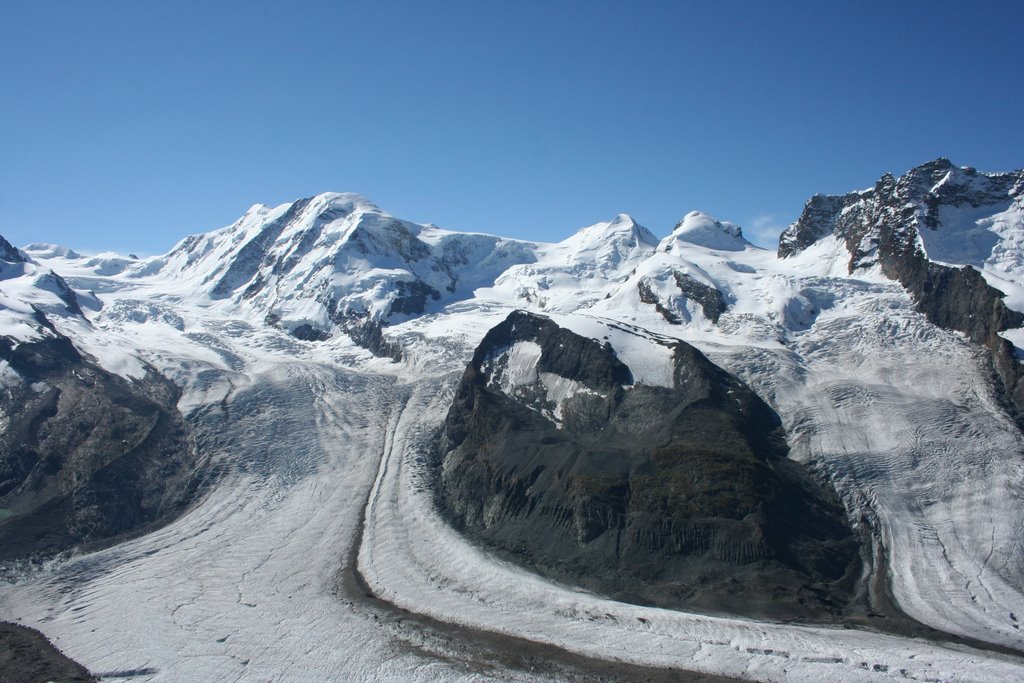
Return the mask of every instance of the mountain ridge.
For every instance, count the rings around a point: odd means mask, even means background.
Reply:
[[[885,173],[872,189],[840,196],[817,195],[809,200],[800,219],[783,232],[777,254],[783,258],[795,255],[828,235],[844,241],[849,255],[847,264],[850,274],[877,264],[886,276],[902,284],[914,297],[919,309],[936,325],[967,334],[971,340],[989,349],[994,367],[1018,420],[1024,424],[1024,377],[1017,359],[1020,350],[1000,334],[1024,325],[1024,312],[1007,307],[1006,296],[1014,297],[1022,282],[1022,253],[1015,239],[1000,257],[996,257],[997,236],[988,229],[974,227],[985,220],[991,228],[998,228],[998,216],[1008,215],[1002,222],[1018,225],[1024,212],[1024,170],[1001,173],[981,173],[970,167],[958,167],[944,157],[914,168],[900,178]],[[955,247],[940,236],[946,231],[967,235],[988,234],[985,249],[965,239]],[[957,223],[955,211],[969,207],[979,218]],[[1012,207],[1016,214],[1007,215]]]
[[[1015,186],[934,162],[905,179],[887,178],[873,191],[812,200],[802,247],[784,255],[746,243],[738,226],[694,212],[661,241],[624,214],[578,231],[558,243],[531,243],[404,222],[354,195],[331,194],[277,207],[256,206],[229,228],[185,239],[171,254],[145,259],[32,245],[0,264],[0,336],[11,360],[0,361],[0,423],[30,425],[41,415],[39,437],[0,450],[14,488],[39,499],[62,479],[45,467],[15,482],[33,463],[13,452],[67,452],[60,444],[81,425],[99,450],[68,468],[66,481],[86,481],[88,491],[70,504],[84,532],[70,547],[107,550],[66,554],[44,567],[3,563],[0,603],[6,617],[38,627],[95,671],[134,671],[143,652],[150,669],[182,679],[271,677],[288,666],[317,678],[404,675],[423,664],[401,654],[426,642],[400,625],[409,613],[471,633],[488,630],[597,657],[744,677],[881,680],[898,674],[920,679],[1018,679],[1023,610],[1021,547],[1024,436],[985,342],[1001,343],[1013,364],[1024,337],[1010,312],[1001,321],[982,305],[997,300],[1011,312],[1020,310],[1022,217]],[[437,439],[451,416],[473,427],[449,463],[449,488],[476,519],[542,529],[525,537],[541,546],[563,532],[584,555],[544,559],[550,574],[534,572],[542,550],[501,563],[470,532],[458,533],[437,507]],[[679,546],[714,591],[675,582],[676,610],[658,609],[658,561],[650,561],[646,598],[626,557],[674,552]],[[841,561],[818,563],[823,547],[792,529],[828,517],[845,529],[831,538]],[[773,589],[758,592],[761,579],[779,589],[798,618],[841,620],[848,629],[771,621]],[[828,514],[787,512],[781,500],[797,505],[803,474],[828,490]],[[743,434],[769,435],[779,425],[789,450],[759,459]],[[517,456],[554,450],[574,466],[534,473]],[[445,666],[463,666],[462,643],[441,638],[425,645]],[[119,402],[147,409],[119,424],[81,421]],[[29,516],[0,501],[0,534],[12,535]],[[512,314],[537,333],[490,344]],[[47,352],[65,351],[45,373],[28,372],[33,351]],[[59,276],[81,304],[79,316],[59,297],[49,273]],[[730,598],[728,575],[740,580],[750,570],[744,600]],[[683,401],[684,377],[699,388],[702,376],[722,379]],[[758,401],[779,421],[741,420]],[[872,579],[853,588],[841,578],[851,566]],[[952,325],[980,312],[976,338]],[[603,561],[587,562],[587,541],[610,551]],[[340,572],[360,578],[351,590],[330,583]],[[719,448],[702,459],[686,435]],[[740,519],[685,516],[694,511],[735,513]],[[198,496],[187,482],[209,483]]]

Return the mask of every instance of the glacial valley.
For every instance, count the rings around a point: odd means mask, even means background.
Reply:
[[[0,249],[0,619],[37,628],[70,658],[110,680],[623,680],[1024,680],[1024,384],[1018,360],[1024,346],[1024,172],[984,173],[940,159],[843,197],[814,196],[772,252],[748,243],[737,225],[691,211],[662,239],[625,215],[583,229],[559,243],[531,243],[398,220],[359,195],[329,193],[277,207],[254,206],[230,227],[187,238],[163,256],[86,255],[48,243]]]

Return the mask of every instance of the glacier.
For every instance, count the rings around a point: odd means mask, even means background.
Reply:
[[[111,372],[132,379],[152,367],[183,389],[178,406],[218,479],[185,514],[156,531],[95,552],[60,556],[40,566],[8,566],[0,591],[0,616],[39,629],[67,654],[103,677],[153,681],[208,680],[559,680],[667,670],[763,681],[1024,680],[1024,533],[1024,437],[999,396],[986,353],[963,334],[930,324],[909,292],[871,263],[850,271],[850,250],[841,238],[826,234],[785,258],[747,242],[737,226],[693,211],[661,241],[625,214],[584,229],[558,244],[540,244],[450,231],[395,219],[359,195],[327,194],[276,208],[256,206],[226,229],[188,238],[162,257],[89,256],[52,245],[26,246],[18,266],[0,271],[0,333],[16,340],[44,333],[32,320],[33,303],[68,309],[49,274],[58,275],[85,305],[50,317],[54,327]],[[623,603],[539,577],[474,546],[446,524],[433,507],[429,450],[467,362],[486,331],[518,309],[543,314],[584,337],[610,342],[639,382],[663,386],[670,381],[666,341],[685,340],[752,387],[783,419],[793,458],[826,472],[855,524],[870,525],[884,582],[868,588],[941,635],[900,634],[879,629],[781,623],[680,612]],[[990,211],[941,212],[941,233],[923,237],[924,248],[937,260],[982,269],[987,280],[1006,282],[1007,304],[1019,310],[1021,202],[1007,199]],[[368,320],[400,351],[399,359],[376,355],[346,331]],[[517,349],[514,385],[536,376],[529,346]],[[714,319],[696,293],[719,292],[723,307]],[[541,659],[509,655],[514,645],[546,649]],[[556,399],[579,389],[540,377]],[[314,340],[293,333],[303,324],[319,332]],[[0,382],[19,381],[1,367]]]

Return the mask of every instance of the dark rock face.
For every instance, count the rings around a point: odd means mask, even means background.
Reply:
[[[717,325],[720,316],[728,309],[728,302],[724,294],[716,288],[707,285],[680,271],[673,271],[673,277],[681,296],[698,304],[706,318]],[[652,305],[667,321],[673,324],[680,324],[688,321],[688,314],[684,311],[675,310],[670,303],[662,301],[646,279],[642,279],[638,284],[639,297],[642,302]]]
[[[26,261],[20,252],[2,236],[0,236],[0,259],[11,263],[24,262]]]
[[[325,341],[330,337],[329,333],[320,330],[307,323],[297,326],[291,330],[291,334],[296,338],[305,341]]]
[[[390,313],[395,314],[420,315],[425,311],[428,299],[435,301],[440,299],[441,293],[421,281],[399,281],[395,283],[396,296],[391,306]]]
[[[195,486],[196,455],[188,440],[187,428],[176,408],[179,392],[173,384],[155,373],[133,383],[110,374],[81,356],[68,339],[55,334],[42,340],[15,344],[8,338],[0,338],[0,355],[25,381],[0,393],[0,412],[6,423],[0,438],[0,518],[0,562],[36,554],[52,554],[77,546],[93,547],[150,526],[183,508]]]
[[[341,326],[345,333],[358,345],[368,350],[377,357],[388,358],[397,362],[401,360],[403,351],[401,345],[386,338],[383,334],[381,322],[353,317],[343,322]]]
[[[728,305],[724,296],[718,289],[706,285],[683,273],[676,271],[674,277],[680,290],[685,297],[694,301],[700,305],[705,317],[717,324],[720,315],[726,311]]]
[[[940,207],[993,206],[993,214],[1024,198],[1024,170],[997,174],[980,173],[970,168],[958,168],[945,158],[916,167],[900,178],[885,174],[872,190],[840,196],[816,196],[809,200],[800,219],[782,234],[778,253],[782,258],[799,252],[830,233],[844,240],[851,255],[849,272],[878,263],[885,275],[901,283],[915,299],[918,308],[934,325],[965,333],[974,342],[989,348],[994,368],[1018,421],[1024,424],[1024,376],[1014,354],[1013,345],[998,333],[1024,325],[1024,315],[1005,307],[1003,293],[987,284],[981,274],[971,266],[955,267],[931,262],[919,244],[919,232],[938,229]]]
[[[675,345],[675,387],[633,385],[631,373],[609,346],[577,335],[544,318],[517,311],[486,335],[465,373],[449,413],[442,438],[438,486],[438,505],[457,528],[501,553],[553,577],[628,601],[777,618],[832,618],[849,602],[860,571],[858,544],[833,493],[820,485],[808,470],[785,457],[787,449],[778,416],[746,386],[685,343]],[[511,376],[523,377],[522,359],[516,360],[516,347],[534,355],[537,377],[575,382],[580,389],[556,411],[537,380],[505,393]]]
[[[672,324],[680,324],[683,322],[677,313],[673,311],[665,305],[646,279],[641,279],[637,285],[640,302],[650,305],[653,305],[658,313],[668,322]]]
[[[799,252],[812,245],[821,238],[831,234],[837,230],[837,221],[843,208],[855,204],[861,197],[861,193],[851,193],[841,196],[834,196],[818,194],[810,198],[806,203],[800,219],[781,234],[778,252],[779,257],[783,258]]]
[[[63,683],[94,683],[99,680],[81,665],[67,657],[51,643],[37,630],[12,623],[0,622],[0,683],[19,683],[39,681],[59,681]]]

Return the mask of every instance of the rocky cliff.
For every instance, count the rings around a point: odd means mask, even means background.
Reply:
[[[806,468],[786,458],[787,447],[778,416],[743,383],[713,364],[689,344],[674,341],[672,387],[635,384],[631,372],[609,345],[576,334],[543,317],[517,311],[487,334],[466,370],[445,424],[439,479],[439,504],[459,529],[486,544],[553,577],[627,600],[658,605],[786,618],[827,618],[842,611],[860,571],[858,544],[835,497]]]
[[[781,235],[778,255],[784,258],[803,251],[827,235],[843,241],[849,253],[849,273],[877,265],[887,277],[899,281],[915,299],[918,308],[934,325],[961,332],[988,349],[999,382],[1018,421],[1024,423],[1024,375],[1016,358],[1014,344],[999,334],[1024,325],[1024,314],[1007,306],[1004,291],[993,285],[985,270],[996,273],[996,279],[1020,268],[1020,258],[1015,249],[1008,248],[991,229],[1024,212],[1024,169],[1005,173],[983,173],[969,167],[957,167],[945,158],[920,165],[898,178],[886,173],[871,189],[839,196],[816,195],[808,201],[800,218]]]

